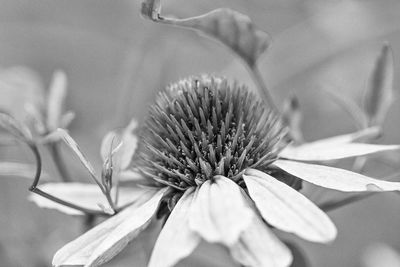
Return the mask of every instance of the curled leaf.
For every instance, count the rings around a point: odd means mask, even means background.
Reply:
[[[137,128],[137,121],[134,119],[132,119],[128,126],[121,131],[120,132],[116,131],[109,132],[103,139],[100,152],[104,162],[110,157],[110,149],[112,146],[112,154],[114,165],[116,170],[122,170],[126,169],[129,165],[131,161],[133,155],[137,147],[137,138],[133,131]]]
[[[364,109],[369,119],[370,125],[378,125],[382,124],[385,118],[387,112],[392,102],[393,98],[393,79],[394,75],[393,58],[393,54],[390,45],[386,43],[384,44],[378,57],[375,62],[375,64],[366,88],[364,102]]]
[[[255,25],[248,16],[227,8],[220,8],[199,16],[181,19],[162,17],[160,13],[161,9],[160,0],[145,0],[142,4],[142,15],[145,17],[157,22],[186,28],[194,30],[211,37],[227,46],[238,55],[250,66],[254,66],[257,60],[260,56],[267,48],[270,42],[270,38],[268,34],[261,30],[257,29]]]

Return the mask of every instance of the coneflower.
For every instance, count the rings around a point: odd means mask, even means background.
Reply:
[[[205,75],[188,78],[171,85],[157,97],[142,130],[137,152],[133,159],[131,167],[141,173],[144,186],[138,201],[68,244],[58,251],[53,260],[55,266],[72,264],[90,266],[97,266],[111,259],[131,240],[148,225],[156,213],[167,218],[153,250],[149,266],[169,267],[191,254],[201,240],[224,245],[239,264],[246,266],[289,266],[292,260],[291,252],[272,232],[271,227],[294,234],[308,241],[326,243],[335,239],[337,231],[333,223],[325,213],[299,192],[302,180],[331,189],[349,192],[374,190],[389,191],[400,190],[400,183],[381,181],[346,170],[320,165],[305,163],[300,161],[326,161],[369,154],[399,148],[399,146],[362,144],[353,142],[365,133],[361,132],[330,138],[294,147],[287,137],[287,132],[278,115],[273,113],[269,108],[244,86],[229,82],[225,79]]]

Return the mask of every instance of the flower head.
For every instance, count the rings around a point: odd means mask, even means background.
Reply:
[[[220,175],[228,178],[239,184],[243,182],[242,176],[247,168],[256,168],[267,171],[269,165],[278,158],[278,154],[287,143],[286,135],[287,131],[278,116],[268,109],[257,97],[245,87],[235,84],[231,85],[224,79],[207,76],[189,78],[172,85],[160,94],[155,105],[151,107],[149,116],[142,134],[143,142],[138,154],[141,160],[138,164],[144,176],[152,179],[159,184],[167,185],[179,192],[195,186],[199,186],[208,180],[213,180],[215,176]]]
[[[370,134],[371,130],[331,138],[297,146],[288,144],[287,132],[279,118],[243,86],[228,83],[226,79],[207,76],[200,76],[186,79],[170,86],[160,94],[145,124],[132,165],[139,170],[147,184],[137,202],[60,249],[54,257],[53,264],[57,266],[68,264],[82,264],[86,266],[97,266],[113,257],[149,223],[155,214],[168,215],[166,222],[157,240],[148,266],[174,266],[178,261],[187,256],[195,249],[201,240],[221,244],[228,248],[233,258],[243,266],[289,266],[292,260],[290,250],[276,237],[271,228],[292,233],[308,241],[324,243],[331,242],[336,236],[336,228],[328,216],[300,192],[301,180],[331,189],[349,192],[371,191],[400,191],[400,183],[381,181],[346,170],[304,162],[326,161],[369,154],[399,148],[399,146],[362,144],[353,142],[363,136]]]

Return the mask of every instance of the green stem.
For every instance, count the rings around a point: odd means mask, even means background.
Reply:
[[[69,174],[62,156],[60,152],[60,148],[58,143],[51,143],[49,146],[50,152],[51,154],[57,169],[61,177],[63,182],[72,182],[71,176]]]
[[[279,110],[275,104],[275,103],[272,96],[265,83],[261,75],[257,66],[256,65],[252,66],[248,65],[249,72],[251,75],[253,80],[257,86],[258,91],[265,103],[269,105],[271,109],[278,113],[279,113]]]

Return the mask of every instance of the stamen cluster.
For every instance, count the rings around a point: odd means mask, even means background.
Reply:
[[[150,109],[149,116],[141,134],[142,141],[138,153],[140,160],[140,169],[143,174],[159,183],[169,186],[182,191],[190,187],[200,185],[205,181],[217,175],[223,175],[239,183],[244,170],[249,167],[260,169],[264,169],[276,159],[279,152],[286,143],[286,130],[282,125],[280,118],[276,115],[253,93],[246,88],[235,83],[231,84],[224,78],[218,78],[207,76],[187,78],[169,86],[159,94],[155,103]]]

